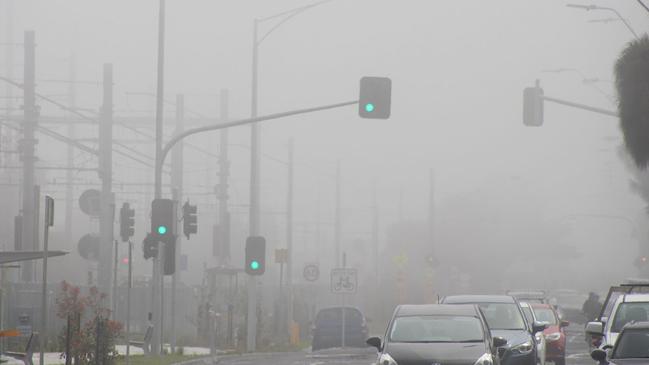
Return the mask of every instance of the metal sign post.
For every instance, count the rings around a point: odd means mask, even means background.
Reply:
[[[341,340],[342,347],[346,347],[346,335],[345,331],[346,327],[346,311],[345,304],[346,294],[352,294],[356,293],[357,285],[357,269],[337,268],[339,269],[332,269],[331,274],[331,293],[338,294],[341,296],[342,306],[342,327]]]

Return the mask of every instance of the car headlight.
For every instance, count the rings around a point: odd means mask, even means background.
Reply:
[[[379,357],[379,360],[377,365],[398,365],[397,363],[389,354],[385,353]]]
[[[559,332],[555,332],[557,333],[552,333],[548,335],[545,336],[547,342],[548,341],[558,341],[561,337],[561,333]]]
[[[533,342],[532,341],[528,341],[526,342],[512,347],[511,350],[513,353],[522,354],[528,354],[533,350],[534,346]]]
[[[493,365],[493,356],[489,353],[485,353],[476,361],[474,365]]]

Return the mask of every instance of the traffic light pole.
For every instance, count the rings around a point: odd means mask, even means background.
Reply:
[[[555,98],[546,96],[540,96],[545,101],[551,102],[559,104],[589,111],[601,114],[615,117],[619,117],[619,114],[616,112],[600,108],[590,106],[583,104],[567,101],[560,99]]]
[[[103,71],[103,101],[101,109],[101,116],[99,126],[99,168],[98,173],[101,180],[100,209],[99,229],[100,237],[100,242],[98,270],[98,282],[101,292],[106,293],[108,300],[108,307],[113,309],[112,302],[113,301],[111,284],[112,278],[112,262],[111,258],[113,254],[114,204],[112,190],[112,146],[113,140],[112,136],[113,112],[113,69],[112,64],[104,64]]]
[[[264,121],[278,119],[290,116],[305,114],[359,104],[357,100],[351,101],[322,106],[296,110],[266,115],[253,118],[243,119],[237,120],[230,122],[207,126],[198,127],[187,130],[173,137],[164,145],[156,159],[155,174],[155,181],[156,187],[161,186],[162,170],[166,157],[175,144],[189,136],[204,132],[213,131],[239,126],[247,125]]]
[[[156,128],[155,135],[155,156],[156,157],[154,198],[159,199],[162,195],[162,181],[161,176],[162,168],[162,164],[157,162],[165,160],[162,156],[163,123],[164,101],[164,62],[165,16],[165,0],[159,0],[158,39],[157,68],[156,111],[155,124]],[[152,306],[153,332],[151,342],[152,347],[151,352],[155,355],[159,355],[161,351],[161,321],[162,317],[161,308],[161,293],[162,272],[160,254],[153,258],[152,281]],[[160,167],[160,171],[158,173],[158,167]]]

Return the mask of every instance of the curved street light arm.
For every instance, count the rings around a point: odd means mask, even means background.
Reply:
[[[633,35],[637,40],[639,38],[637,34],[628,22],[622,16],[616,9],[607,7],[598,7],[598,9],[606,10],[614,12],[619,19],[624,23],[627,28]]]
[[[257,40],[256,44],[257,46],[263,42],[267,37],[277,29],[294,17],[299,14],[307,10],[322,4],[332,1],[333,0],[324,0],[312,4],[297,8],[282,12],[268,17],[258,19],[254,20],[259,23],[285,16],[285,17],[265,33],[262,37]]]
[[[246,119],[237,120],[225,123],[194,128],[187,130],[182,133],[175,136],[165,144],[161,150],[160,156],[155,165],[155,181],[161,181],[162,177],[162,166],[167,155],[173,146],[180,141],[185,138],[192,135],[203,132],[224,129],[232,127],[246,125],[273,119],[277,119],[289,116],[304,114],[358,104],[358,100],[356,100],[334,104],[278,113]]]

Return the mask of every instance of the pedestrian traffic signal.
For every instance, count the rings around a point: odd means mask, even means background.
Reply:
[[[523,98],[523,121],[525,126],[542,126],[544,119],[544,111],[543,90],[537,81],[536,87],[529,87],[524,89]]]
[[[190,205],[188,200],[183,206],[183,232],[185,236],[189,239],[191,234],[197,234],[197,205]]]
[[[143,242],[143,254],[145,259],[153,258],[157,258],[158,254],[158,245],[159,241],[156,235],[152,233],[148,233]]]
[[[135,210],[130,208],[129,203],[123,203],[123,204],[120,210],[120,236],[123,242],[129,241],[127,240],[134,235],[134,229],[135,219],[134,221]]]
[[[177,233],[176,234],[177,212],[177,202],[170,199],[156,199],[152,202],[151,221],[151,235],[159,242],[164,243],[164,254],[163,271],[164,275],[172,275],[175,271],[175,261],[176,257],[175,252]]]
[[[266,262],[265,255],[266,242],[264,237],[257,236],[247,237],[245,249],[245,269],[247,274],[252,275],[262,275],[265,271]]]
[[[386,119],[390,117],[391,109],[391,81],[389,78],[381,77],[363,77],[360,81],[359,112],[359,116],[363,118],[378,119]]]

